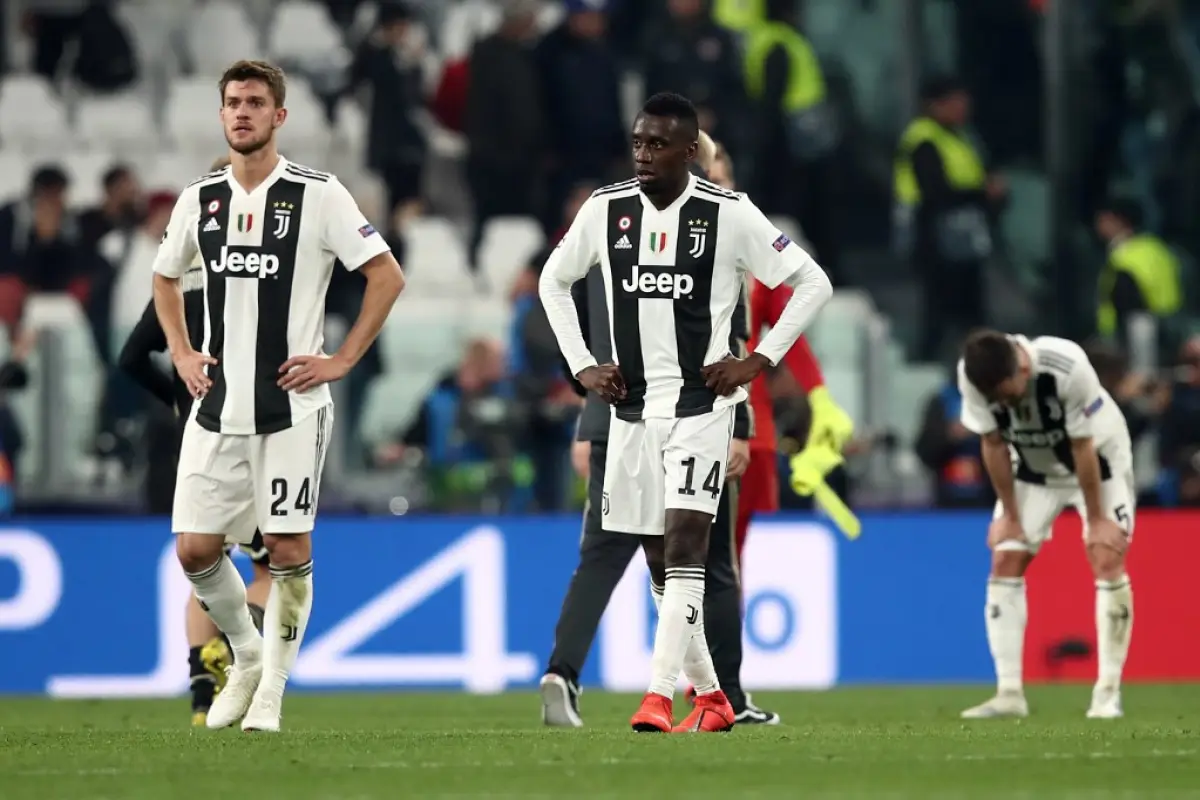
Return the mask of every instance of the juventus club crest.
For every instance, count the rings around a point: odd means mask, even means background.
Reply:
[[[273,234],[277,239],[281,239],[287,236],[290,229],[290,221],[292,212],[294,208],[294,204],[286,201],[277,201],[273,203],[273,221],[274,225]]]
[[[699,219],[695,219],[688,222],[689,226],[690,245],[689,254],[692,258],[697,259],[701,257],[705,252],[707,241],[707,231],[709,224],[709,220]]]

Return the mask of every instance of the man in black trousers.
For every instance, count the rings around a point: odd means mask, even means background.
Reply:
[[[577,442],[590,444],[587,469],[588,491],[580,549],[580,562],[570,582],[556,628],[554,648],[540,686],[543,720],[547,726],[581,727],[578,679],[611,595],[640,547],[640,536],[602,529],[602,497],[610,408],[596,393],[588,393],[574,380],[576,391],[586,398],[576,435]],[[723,492],[709,541],[704,608],[704,629],[720,686],[733,706],[738,724],[779,724],[779,715],[755,707],[739,684],[742,655],[741,594],[736,560],[735,527],[738,491],[737,479],[748,463],[748,441],[752,432],[750,415],[744,402],[736,407],[733,450],[726,471],[731,480]],[[600,364],[613,360],[602,273],[593,269],[572,288],[586,342]],[[749,333],[744,302],[735,313],[732,328],[731,351],[742,355]]]

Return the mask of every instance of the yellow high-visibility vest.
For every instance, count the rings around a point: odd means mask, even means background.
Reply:
[[[712,7],[712,18],[715,23],[735,33],[742,33],[766,20],[766,7],[765,0],[714,0]]]
[[[765,70],[767,57],[778,46],[784,47],[789,54],[790,74],[782,111],[797,112],[816,105],[825,99],[826,88],[820,64],[811,45],[797,30],[784,23],[766,22],[748,30],[744,65],[747,93],[752,100],[760,99],[765,89]]]
[[[1149,234],[1137,234],[1124,241],[1113,250],[1099,280],[1099,304],[1097,322],[1098,331],[1103,335],[1115,334],[1118,316],[1111,299],[1118,273],[1125,272],[1134,280],[1144,298],[1148,311],[1156,317],[1166,317],[1178,312],[1182,304],[1180,265],[1174,253],[1156,236]]]
[[[901,137],[894,163],[894,199],[903,206],[916,206],[921,202],[920,190],[911,161],[913,152],[922,144],[929,141],[936,148],[941,158],[946,179],[951,187],[964,191],[983,189],[986,184],[986,171],[978,152],[967,138],[948,129],[928,117],[920,117],[912,122]]]

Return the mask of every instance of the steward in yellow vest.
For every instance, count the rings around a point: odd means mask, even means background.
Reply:
[[[760,105],[777,104],[777,108],[761,109],[782,114],[788,146],[793,157],[804,162],[815,161],[831,153],[838,142],[839,130],[832,109],[826,101],[826,87],[821,66],[810,43],[792,24],[781,20],[782,15],[774,15],[743,30],[745,55],[744,68],[747,94],[752,103]],[[781,52],[786,56],[786,73],[778,75],[783,79],[783,86],[773,86],[775,77],[771,73],[772,57]],[[791,4],[786,0],[777,0],[770,10]]]
[[[1099,278],[1098,297],[1097,330],[1103,336],[1125,338],[1125,327],[1129,315],[1136,312],[1146,312],[1161,320],[1168,320],[1181,310],[1183,295],[1179,261],[1165,243],[1155,235],[1141,231],[1143,216],[1141,208],[1134,202],[1127,200],[1115,200],[1105,205],[1097,214],[1095,224],[1097,233],[1109,248],[1109,256]]]
[[[767,17],[766,0],[713,0],[712,7],[712,18],[715,23],[737,34],[743,34],[755,26],[765,21]]]

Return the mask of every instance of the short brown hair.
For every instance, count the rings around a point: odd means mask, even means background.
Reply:
[[[963,349],[964,372],[968,380],[983,394],[990,397],[1003,382],[1017,374],[1019,365],[1016,349],[1005,333],[987,328],[972,332],[966,339]]]
[[[222,105],[224,104],[226,86],[230,83],[254,80],[261,81],[267,85],[277,108],[284,107],[286,96],[286,76],[283,70],[277,66],[266,61],[254,60],[239,60],[226,69],[219,82],[219,87]]]

